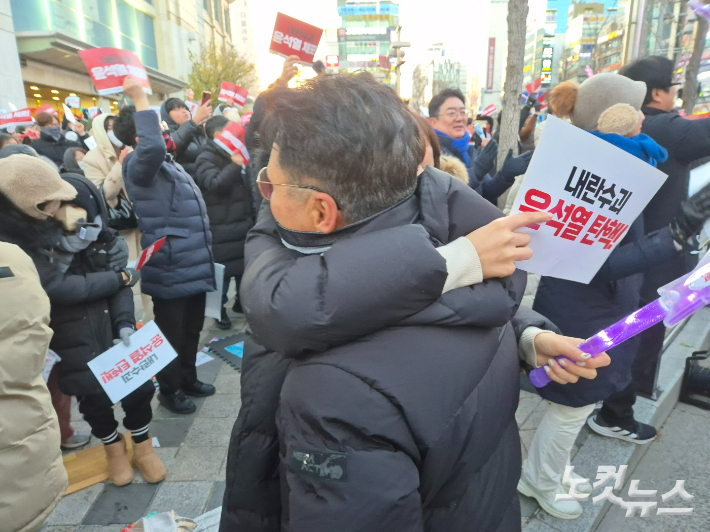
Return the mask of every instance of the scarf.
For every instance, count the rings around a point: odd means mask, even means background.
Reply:
[[[100,215],[95,218],[94,223],[86,223],[81,221],[77,225],[77,231],[70,234],[61,234],[59,241],[59,249],[54,251],[54,255],[59,269],[63,274],[67,271],[72,261],[75,254],[85,250],[90,245],[97,240],[103,228]]]
[[[439,135],[449,140],[452,147],[454,149],[459,153],[465,164],[467,168],[470,166],[470,162],[468,152],[469,147],[470,135],[468,131],[466,131],[463,137],[459,139],[455,139],[436,129],[435,128],[435,132]]]
[[[668,158],[668,154],[667,150],[655,142],[652,138],[645,134],[640,134],[631,138],[620,136],[622,135],[611,133],[602,133],[595,131],[590,131],[590,133],[600,138],[655,167],[656,167],[658,162],[665,162]]]

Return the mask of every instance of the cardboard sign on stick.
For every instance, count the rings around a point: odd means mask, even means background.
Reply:
[[[554,117],[550,116],[541,139],[537,146],[511,212],[547,211],[553,214],[553,219],[543,225],[531,226],[522,230],[532,236],[530,246],[535,255],[529,260],[518,263],[518,267],[529,272],[584,283],[589,283],[664,182],[667,176],[656,168],[613,145],[583,130]]]

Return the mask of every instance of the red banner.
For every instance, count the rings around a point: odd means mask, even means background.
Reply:
[[[136,54],[129,50],[106,47],[93,49],[80,50],[79,53],[100,95],[108,95],[122,92],[123,82],[126,76],[132,75],[140,80],[144,90],[148,94],[152,94],[147,72]]]
[[[15,112],[0,115],[0,128],[6,128],[22,126],[30,126],[34,124],[32,116],[33,109],[29,108],[13,111]]]
[[[217,144],[227,152],[230,156],[239,151],[246,164],[250,159],[248,152],[245,145],[245,136],[246,130],[239,123],[230,121],[220,133],[215,136],[214,141]]]
[[[298,56],[302,63],[312,65],[318,45],[322,36],[323,30],[311,25],[278,12],[277,15],[269,51],[285,57],[293,55]]]
[[[494,104],[490,104],[479,113],[482,116],[489,116],[493,114],[497,109],[497,108]]]
[[[230,103],[241,109],[243,108],[247,98],[248,92],[247,90],[227,81],[223,81],[221,85],[218,101]]]
[[[53,106],[49,104],[46,104],[33,111],[35,115],[42,112],[48,113],[52,115],[58,116],[58,112],[56,110]]]
[[[161,238],[146,248],[140,255],[136,266],[136,270],[140,270],[150,259],[154,254],[158,252],[166,240],[166,236]]]
[[[527,91],[528,95],[530,95],[535,92],[540,88],[542,83],[542,79],[538,78],[533,81],[527,85],[526,84],[525,90]]]

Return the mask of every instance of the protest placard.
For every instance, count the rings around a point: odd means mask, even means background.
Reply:
[[[301,62],[312,66],[318,45],[322,36],[323,30],[319,28],[278,12],[277,15],[269,50],[272,53],[286,57],[293,55],[298,56]]]
[[[239,108],[243,108],[248,94],[247,90],[232,83],[225,81],[223,81],[221,85],[218,101],[229,103]]]
[[[65,102],[64,102],[68,107],[77,109],[81,108],[81,101],[80,97],[76,96],[70,96],[65,98]]]
[[[138,260],[136,264],[136,269],[139,270],[147,263],[154,254],[158,252],[165,242],[167,237],[163,237],[158,240],[144,249],[140,255]]]
[[[32,111],[29,107],[24,109],[18,110],[13,112],[0,115],[0,128],[8,128],[22,126],[30,126],[34,124],[34,121],[32,117]]]
[[[529,272],[584,283],[589,283],[614,249],[628,232],[629,228],[668,177],[656,168],[601,139],[550,115],[542,137],[537,146],[511,212],[547,211],[553,214],[553,219],[542,226],[532,226],[522,230],[532,236],[530,247],[535,254],[530,260],[518,263],[518,267]]]
[[[87,364],[113,403],[117,402],[149,380],[175,358],[177,354],[153,320],[150,321],[137,331],[130,338],[130,346],[126,346],[121,342],[92,360]]]
[[[76,123],[77,121],[73,114],[71,110],[66,104],[62,104],[64,109],[64,115],[65,117],[68,122]]]
[[[80,50],[78,53],[82,59],[100,95],[108,95],[122,92],[123,81],[128,75],[132,75],[139,79],[144,91],[148,94],[152,94],[152,92],[147,73],[138,56],[133,51],[108,47]]]
[[[244,159],[245,163],[249,162],[250,158],[245,145],[245,129],[237,122],[230,121],[220,133],[215,136],[214,142],[227,152],[230,156],[239,151]]]

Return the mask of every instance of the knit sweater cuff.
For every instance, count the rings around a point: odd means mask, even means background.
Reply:
[[[483,278],[481,262],[476,250],[472,243],[466,237],[461,237],[448,244],[440,247],[436,249],[446,261],[447,273],[447,278],[442,293],[458,288],[477,284],[482,282]]]
[[[534,343],[535,338],[540,334],[545,333],[550,333],[554,332],[541,329],[540,328],[531,326],[526,328],[521,335],[518,346],[520,359],[522,360],[534,368],[539,367],[537,363],[537,354]]]

